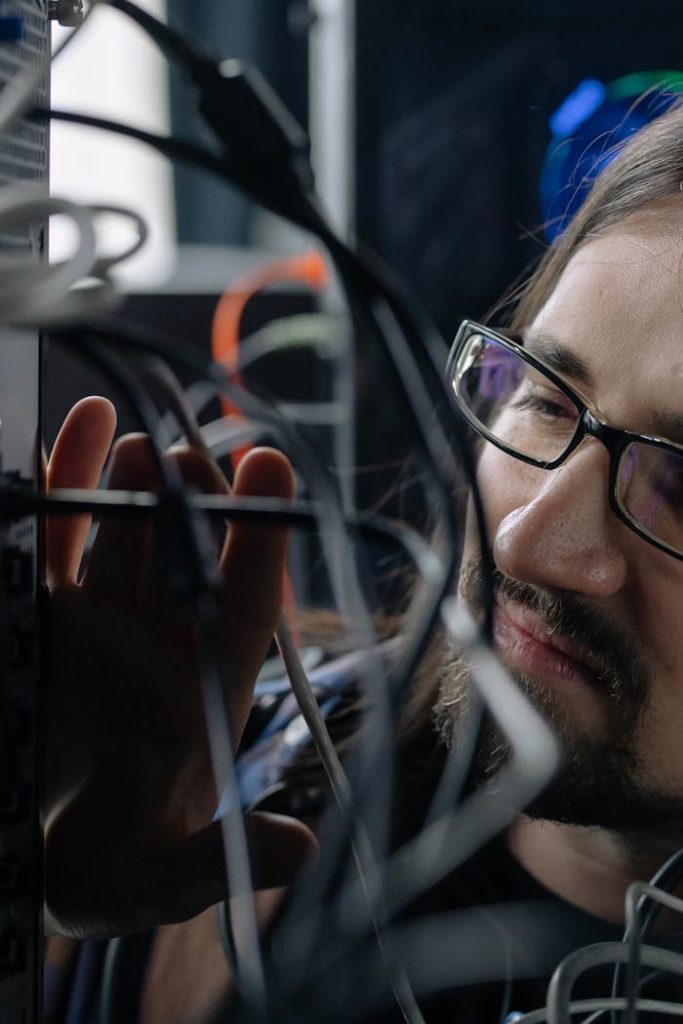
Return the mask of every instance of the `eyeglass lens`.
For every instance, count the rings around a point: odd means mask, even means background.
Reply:
[[[458,400],[478,427],[510,451],[543,462],[551,462],[561,457],[570,444],[579,425],[581,409],[555,382],[513,350],[507,348],[494,338],[482,333],[474,333],[466,340],[457,362],[453,384]],[[616,486],[616,500],[625,515],[657,540],[665,543],[678,552],[683,552],[683,456],[644,442],[631,442],[620,457]]]
[[[683,552],[683,455],[640,442],[633,442],[627,446],[620,460],[616,486],[616,499],[623,511],[653,537],[679,552]]]

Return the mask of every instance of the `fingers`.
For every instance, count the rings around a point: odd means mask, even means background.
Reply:
[[[172,618],[179,622],[183,620],[183,610],[169,608],[166,572],[171,547],[175,548],[172,535],[165,534],[161,536],[154,532],[155,544],[142,580],[141,595],[141,607],[149,614],[163,617],[172,612]],[[230,494],[230,488],[221,470],[205,453],[194,448],[178,447],[169,451],[168,458],[173,460],[186,488],[205,494]],[[224,529],[219,523],[205,538],[210,542],[213,537],[213,566],[218,556],[218,552],[223,541]],[[187,567],[183,566],[181,570],[187,572]]]
[[[282,589],[285,568],[288,530],[285,526],[255,525],[232,523],[222,560],[223,590],[220,597],[221,623],[225,654],[228,658],[236,727],[243,720],[251,704],[253,683],[265,658],[275,630],[282,601]],[[236,496],[266,496],[290,498],[294,495],[295,482],[291,465],[284,455],[273,449],[255,448],[243,458],[237,470],[233,489]]]
[[[147,911],[150,918],[158,916],[160,906],[166,909],[165,921],[181,920],[194,916],[219,900],[237,894],[228,889],[221,823],[217,821],[186,839],[174,849],[166,852],[154,865],[156,907]],[[313,869],[318,860],[318,843],[312,831],[303,823],[291,817],[254,811],[245,817],[252,881],[255,891],[289,885]]]
[[[116,413],[111,403],[104,398],[90,397],[78,402],[68,414],[55,442],[47,470],[47,490],[58,488],[96,488],[113,439],[116,423]],[[70,584],[76,581],[91,520],[87,515],[75,516],[50,516],[46,524],[46,558],[48,583],[53,586]]]
[[[165,598],[158,565],[151,564],[150,555],[153,527],[151,520],[118,520],[112,518],[102,522],[92,550],[83,583],[90,592],[111,598],[122,598],[138,608],[141,601],[149,613],[160,613]],[[112,454],[108,485],[110,489],[159,492],[161,483],[158,463],[148,436],[139,434],[126,436],[118,441]],[[202,452],[185,448],[171,451],[165,457],[174,461],[185,484],[205,493],[227,493],[228,485],[219,469]],[[162,560],[165,554],[162,547],[158,552]]]
[[[91,551],[83,581],[85,588],[93,594],[110,597],[120,597],[127,601],[136,601],[141,563],[145,557],[150,529],[149,520],[105,518],[100,525]],[[159,470],[151,444],[146,435],[132,434],[121,438],[113,449],[107,485],[109,490],[153,491],[159,488]]]
[[[254,889],[272,888],[287,885],[311,872],[318,860],[318,843],[312,831],[299,820],[286,816],[263,812],[252,812],[245,817]]]

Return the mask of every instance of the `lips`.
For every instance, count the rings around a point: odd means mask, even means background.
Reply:
[[[580,683],[594,688],[598,684],[599,676],[598,660],[588,650],[567,637],[553,633],[538,614],[526,606],[499,598],[496,604],[494,620],[494,635],[496,644],[504,660],[509,666],[527,674],[564,682]]]

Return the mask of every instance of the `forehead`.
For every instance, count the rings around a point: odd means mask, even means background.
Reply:
[[[662,433],[653,422],[653,409],[674,417],[683,413],[683,199],[652,204],[600,237],[585,243],[570,260],[549,300],[536,317],[528,334],[531,346],[535,339],[549,339],[579,358],[587,368],[593,383],[587,394],[603,418],[615,425],[645,432]]]

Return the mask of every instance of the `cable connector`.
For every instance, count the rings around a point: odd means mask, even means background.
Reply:
[[[48,7],[48,12],[50,20],[56,20],[60,26],[69,27],[75,27],[81,24],[85,17],[85,9],[83,0],[49,0]]]
[[[215,134],[236,161],[253,170],[277,175],[285,166],[295,174],[299,186],[307,192],[313,188],[313,175],[309,160],[309,141],[306,133],[282,102],[263,75],[252,65],[233,59],[227,59],[217,65],[210,61],[204,63],[202,73],[193,75],[200,90],[200,111]]]

